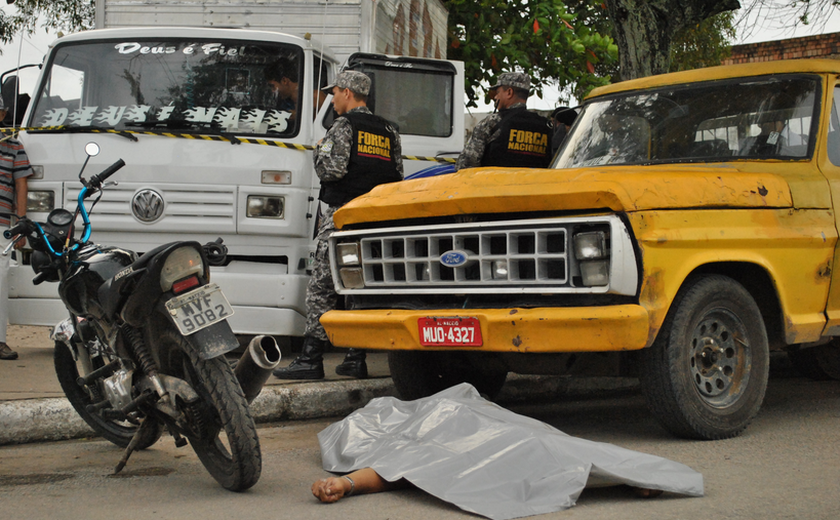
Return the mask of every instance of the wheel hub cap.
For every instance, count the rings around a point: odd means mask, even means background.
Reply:
[[[690,366],[692,379],[698,391],[708,403],[717,406],[724,406],[736,400],[742,390],[746,373],[744,369],[748,355],[748,346],[741,338],[746,336],[735,324],[728,323],[725,317],[710,315],[701,321],[695,329],[691,342]]]

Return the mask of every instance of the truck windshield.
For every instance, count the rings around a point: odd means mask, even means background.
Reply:
[[[129,41],[107,41],[60,45],[49,64],[45,83],[38,95],[30,123],[31,127],[90,127],[123,130],[158,130],[201,133],[226,132],[289,137],[297,134],[299,127],[298,110],[300,106],[303,62],[301,49],[293,45],[226,40],[159,40],[137,39]]]
[[[555,168],[656,163],[729,161],[747,159],[802,159],[810,157],[813,152],[819,102],[820,82],[817,76],[786,75],[700,83],[624,93],[594,100],[586,104],[553,164]]]

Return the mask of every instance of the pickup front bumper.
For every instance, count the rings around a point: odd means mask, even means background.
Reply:
[[[341,347],[392,350],[463,350],[495,352],[542,353],[583,352],[637,350],[648,346],[650,331],[649,315],[646,309],[638,305],[630,304],[600,307],[547,308],[523,309],[452,309],[431,311],[390,310],[330,311],[322,316],[321,321],[333,345]],[[479,320],[483,342],[482,346],[430,347],[421,345],[419,334],[418,319],[429,317],[473,317]]]

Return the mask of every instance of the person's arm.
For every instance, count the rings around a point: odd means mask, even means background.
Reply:
[[[405,178],[404,167],[402,156],[401,136],[395,129],[391,128],[394,131],[395,139],[393,147],[393,155],[396,162],[396,167],[398,174],[399,172],[400,177]]]
[[[350,149],[352,145],[352,127],[346,118],[338,117],[319,144],[314,153],[314,165],[316,173],[322,182],[338,181],[345,176],[350,157]]]
[[[26,216],[28,190],[27,177],[23,177],[21,178],[15,179],[15,213],[20,217]],[[26,238],[22,238],[15,243],[15,249],[22,249],[26,243]]]
[[[492,114],[484,119],[476,125],[467,144],[462,152],[459,156],[456,165],[458,170],[475,167],[479,167],[487,145],[490,140],[499,119],[498,114]]]
[[[376,493],[406,487],[409,483],[403,479],[394,482],[390,482],[384,479],[371,468],[365,468],[341,477],[331,477],[316,481],[312,486],[312,494],[322,502],[331,503],[349,495]]]

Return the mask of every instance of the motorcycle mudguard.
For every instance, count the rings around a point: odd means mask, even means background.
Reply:
[[[205,359],[211,359],[225,354],[239,348],[239,342],[227,321],[221,321],[185,337],[190,346],[198,352],[200,358]]]

